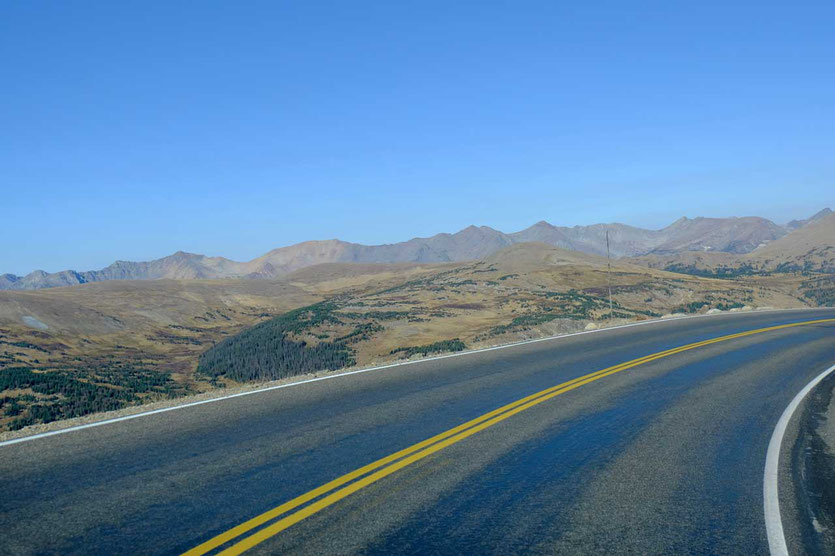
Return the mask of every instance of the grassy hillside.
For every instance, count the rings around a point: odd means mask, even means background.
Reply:
[[[747,305],[800,306],[805,302],[776,288],[764,288],[733,281],[698,278],[651,270],[630,264],[614,264],[612,271],[613,309],[610,313],[605,259],[539,244],[519,244],[478,262],[460,265],[377,291],[354,292],[278,317],[217,345],[201,356],[199,372],[218,380],[242,380],[284,377],[309,371],[312,361],[318,360],[320,369],[352,364],[365,365],[381,363],[396,357],[411,357],[507,342],[529,337],[582,330],[591,322],[641,320],[672,312],[702,313],[712,308],[731,309]]]
[[[612,311],[608,299],[609,283],[605,258],[533,243],[515,245],[477,262],[436,264],[327,264],[306,268],[279,280],[120,281],[28,292],[0,292],[0,428],[11,428],[254,381],[282,378],[316,371],[366,365],[579,330],[592,323],[634,321],[673,312],[697,312],[753,306],[791,307],[832,303],[833,282],[825,276],[759,275],[720,279],[672,273],[622,261],[614,262],[611,275]]]
[[[394,268],[358,264],[341,273],[326,271],[300,281],[291,274],[286,280],[150,281],[118,281],[36,291],[0,292],[0,430],[133,405],[222,387],[225,383],[195,373],[198,358],[206,349],[260,322],[349,289],[388,287],[408,278],[431,272],[443,266],[398,265]]]

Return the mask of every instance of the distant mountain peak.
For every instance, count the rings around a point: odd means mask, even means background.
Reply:
[[[810,217],[806,219],[798,220],[793,220],[789,222],[785,227],[791,230],[795,230],[813,222],[819,221],[824,218],[834,213],[828,206],[816,213]]]
[[[544,220],[540,220],[532,226],[530,227],[533,228],[554,228],[555,226]]]
[[[479,226],[471,224],[465,228],[458,233],[467,232],[495,232],[498,231],[488,226],[484,225]]]

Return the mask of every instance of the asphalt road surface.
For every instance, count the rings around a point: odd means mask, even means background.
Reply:
[[[12,554],[158,554],[238,552],[327,554],[340,553],[622,553],[645,554],[694,553],[768,554],[769,548],[764,518],[763,482],[766,451],[778,420],[797,393],[835,362],[835,310],[732,314],[661,322],[582,334],[333,378],[8,445],[0,445],[0,552]],[[788,427],[781,450],[779,499],[787,546],[792,553],[826,551],[827,525],[811,521],[835,492],[825,458],[804,458],[826,411],[835,379],[823,379]],[[797,326],[773,327],[823,319],[833,320]]]

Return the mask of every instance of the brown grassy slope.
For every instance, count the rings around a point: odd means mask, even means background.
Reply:
[[[622,261],[613,261],[611,279],[614,314],[609,316],[607,261],[603,258],[540,244],[517,244],[477,262],[440,264],[326,264],[302,269],[280,280],[117,281],[29,292],[0,292],[0,370],[23,366],[115,389],[125,388],[124,379],[154,373],[172,373],[174,386],[157,389],[140,385],[141,400],[209,389],[219,383],[194,374],[199,355],[219,341],[269,317],[328,298],[339,321],[301,330],[290,339],[303,340],[313,347],[319,342],[345,342],[361,365],[404,357],[393,350],[460,338],[469,348],[582,329],[590,322],[636,320],[676,311],[699,311],[745,305],[787,307],[804,305],[795,282],[769,282],[764,278],[731,281],[695,277],[656,270]],[[61,404],[68,400],[24,389],[0,392],[0,428],[28,414],[34,405]],[[17,404],[16,414],[2,414]],[[12,405],[2,399],[17,399]]]
[[[0,356],[6,355],[6,367],[14,362],[29,364],[48,370],[66,366],[77,368],[96,365],[103,357],[137,361],[159,370],[173,372],[179,381],[191,381],[197,355],[219,340],[267,318],[320,300],[348,289],[385,286],[443,268],[429,265],[350,265],[337,272],[330,268],[308,269],[298,276],[292,274],[281,280],[202,280],[116,281],[34,291],[0,292]],[[25,342],[37,347],[31,348],[11,344]]]
[[[688,251],[680,253],[668,254],[654,254],[630,258],[625,260],[638,265],[661,270],[680,271],[695,274],[703,273],[712,274],[721,269],[738,269],[742,260],[739,255],[721,252]]]
[[[392,350],[459,338],[471,348],[541,335],[581,330],[589,323],[609,319],[607,262],[605,258],[538,244],[518,244],[477,262],[464,264],[384,290],[347,295],[335,300],[339,326],[331,323],[308,329],[292,338],[314,345],[319,341],[333,341],[363,328],[375,330],[350,343],[359,365],[390,360]],[[660,271],[632,264],[614,261],[611,278],[615,321],[643,319],[675,311],[704,312],[711,308],[729,308],[747,305],[785,307],[804,306],[804,302],[797,298],[796,285],[764,284],[702,278]]]
[[[219,340],[268,317],[336,295],[347,312],[408,311],[412,319],[391,319],[369,344],[359,348],[361,362],[384,356],[393,348],[459,336],[484,342],[564,329],[574,329],[608,314],[606,258],[534,243],[515,245],[478,262],[427,265],[413,264],[326,264],[302,269],[281,280],[116,281],[37,291],[0,292],[0,355],[7,355],[7,366],[12,360],[46,369],[62,366],[83,367],[104,358],[131,359],[175,374],[178,380],[191,381],[197,355]],[[796,284],[746,283],[711,280],[659,271],[617,260],[612,265],[612,289],[618,318],[638,318],[693,308],[693,303],[724,307],[736,304],[797,306]],[[565,294],[572,291],[588,298],[570,303]],[[27,342],[41,349],[11,346],[9,342]],[[531,321],[547,324],[543,330],[531,330]]]
[[[757,263],[759,267],[768,270],[787,269],[808,270],[822,272],[835,273],[835,213],[830,213],[794,231],[785,237],[765,245],[742,258],[746,261],[751,261]]]

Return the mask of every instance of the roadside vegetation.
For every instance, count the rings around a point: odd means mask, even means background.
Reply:
[[[83,416],[91,413],[114,410],[149,400],[176,397],[184,394],[188,391],[172,380],[170,375],[127,365],[120,365],[99,369],[96,375],[86,374],[81,376],[67,372],[39,372],[27,367],[6,368],[0,371],[0,411],[5,418],[10,418],[5,428],[15,430],[36,423],[47,423],[55,420]]]
[[[431,354],[435,354],[447,352],[458,352],[467,349],[466,343],[457,338],[453,339],[436,342],[430,344],[418,346],[402,347],[391,350],[390,354],[395,355],[399,354],[406,358],[417,355],[426,356]]]
[[[749,263],[741,264],[737,266],[729,267],[719,266],[715,268],[701,268],[694,265],[688,265],[680,263],[675,263],[663,267],[666,271],[703,277],[729,279],[763,274],[763,271],[759,270]]]
[[[830,275],[805,281],[800,287],[801,295],[812,304],[821,307],[835,307],[835,276]]]

